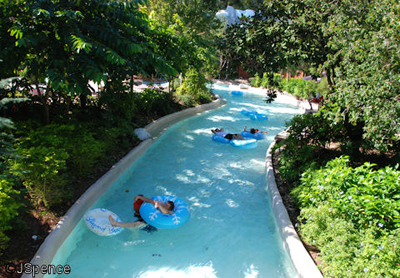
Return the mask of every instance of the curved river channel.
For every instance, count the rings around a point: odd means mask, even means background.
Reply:
[[[241,95],[232,95],[227,88],[214,86],[214,92],[227,100],[227,104],[220,108],[199,114],[173,125],[158,138],[143,155],[124,172],[94,204],[92,208],[106,208],[116,213],[123,221],[130,222],[135,220],[132,209],[133,197],[139,193],[149,197],[159,195],[171,195],[176,196],[188,203],[191,213],[191,219],[180,228],[150,232],[139,229],[125,229],[116,236],[104,237],[99,236],[90,231],[81,220],[57,252],[52,264],[69,264],[72,273],[64,277],[128,277],[219,277],[223,278],[246,277],[298,277],[287,253],[282,246],[282,241],[277,230],[266,187],[265,154],[274,137],[285,128],[285,123],[301,111],[297,107],[275,101],[269,105],[264,102],[265,95],[261,94],[245,92]],[[255,149],[243,149],[213,141],[210,129],[223,127],[227,132],[240,133],[245,126],[268,131],[267,138],[259,141]],[[266,114],[269,120],[255,121],[240,113],[242,109],[251,110]]]

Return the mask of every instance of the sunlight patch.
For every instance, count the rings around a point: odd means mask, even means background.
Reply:
[[[157,270],[150,270],[139,274],[139,277],[148,278],[161,278],[159,277],[168,278],[173,278],[180,277],[178,278],[184,277],[182,278],[202,277],[217,278],[216,272],[213,268],[212,264],[209,265],[202,266],[196,265],[192,265],[185,269],[181,270],[172,268],[164,267]]]
[[[230,199],[226,199],[225,203],[230,207],[232,208],[236,208],[239,207],[239,204],[234,201],[235,200]]]
[[[190,183],[192,181],[185,175],[181,174],[177,174],[176,177],[176,179],[182,182],[186,183]]]
[[[259,277],[259,272],[256,267],[252,264],[244,273],[244,277],[248,278]]]
[[[211,134],[211,129],[213,128],[204,128],[200,129],[197,129],[190,132],[198,135],[202,134],[209,135]]]
[[[185,138],[187,138],[189,140],[193,141],[196,139],[191,135],[186,134]]]
[[[219,122],[228,121],[235,122],[239,120],[234,118],[235,117],[227,116],[219,116],[218,115],[208,118],[210,120],[214,122]]]

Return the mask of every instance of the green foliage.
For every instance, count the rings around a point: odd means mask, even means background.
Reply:
[[[271,86],[279,90],[282,90],[283,86],[282,88],[282,79],[283,81],[281,74],[277,73],[273,73],[273,77],[272,79]]]
[[[330,277],[363,277],[367,276],[380,277],[397,277],[400,273],[398,266],[400,259],[398,255],[400,248],[400,171],[389,167],[373,171],[373,165],[368,163],[356,168],[348,167],[349,161],[348,157],[342,156],[331,161],[324,167],[318,170],[312,169],[306,171],[301,178],[301,183],[292,193],[300,204],[301,212],[300,219],[302,223],[300,229],[302,237],[307,241],[318,247],[321,251],[324,273]]]
[[[207,86],[209,82],[202,73],[194,69],[188,71],[182,84],[176,91],[179,99],[187,106],[194,106],[199,104],[203,104],[212,101],[212,95],[210,91]]]
[[[20,185],[18,180],[16,177],[9,173],[9,160],[16,158],[14,143],[14,137],[12,133],[15,129],[14,124],[10,119],[6,118],[0,117],[0,256],[2,255],[2,251],[7,245],[9,239],[5,233],[8,230],[12,229],[12,224],[15,220],[13,219],[19,214],[19,209],[22,205],[19,195],[20,195],[20,191],[16,189]],[[4,114],[9,104],[17,104],[25,99],[2,97],[8,94],[7,88],[9,83],[14,81],[15,78],[6,79],[0,80],[0,90],[2,98],[0,102],[0,111]]]
[[[12,173],[24,180],[22,184],[27,188],[30,195],[37,205],[43,205],[46,207],[61,203],[66,193],[65,187],[67,183],[65,176],[66,162],[68,155],[65,151],[51,147],[38,146],[25,148],[20,145],[17,149],[18,154],[24,158],[13,162],[10,169]]]
[[[267,73],[263,73],[263,75],[260,86],[263,88],[267,88],[268,87],[270,83],[269,81],[269,77]]]
[[[339,140],[346,140],[346,134],[343,125],[338,124],[334,126],[331,126],[325,117],[323,109],[321,112],[313,114],[297,115],[288,123],[289,127],[288,131],[290,134],[288,138],[282,143],[286,145],[285,149],[281,152],[282,157],[279,163],[281,176],[287,181],[291,183],[297,182],[304,171],[310,168],[313,169],[317,168],[321,163],[325,163],[332,157],[322,150],[330,143]]]
[[[254,77],[249,79],[250,81],[251,86],[256,87],[271,88],[279,90],[283,89],[282,88],[282,78],[280,74],[278,73],[265,73],[264,71],[262,79],[259,76],[257,72]]]
[[[5,231],[6,231],[12,228],[11,224],[15,216],[18,215],[18,210],[21,206],[21,202],[17,201],[16,197],[20,192],[14,189],[14,184],[18,183],[12,176],[3,174],[0,177],[0,228],[0,255],[2,254],[1,251],[6,245],[9,238],[5,235]]]
[[[17,140],[16,150],[21,159],[12,160],[11,171],[22,179],[32,198],[38,204],[42,204],[47,207],[59,204],[67,198],[70,194],[67,186],[72,177],[84,176],[91,173],[101,158],[105,156],[105,143],[96,139],[93,133],[88,130],[86,126],[82,125],[60,125],[53,124],[45,126],[37,126],[33,125],[24,127],[20,125],[18,130],[19,134],[25,135]]]
[[[159,89],[155,89],[147,88],[140,94],[140,98],[137,104],[137,113],[150,121],[156,118],[158,118],[174,112],[179,109],[179,108],[175,101],[174,96],[172,92],[165,92]],[[144,119],[136,118],[136,122]]]
[[[215,72],[218,65],[218,60],[215,56],[215,42],[220,22],[213,15],[217,10],[214,0],[208,0],[204,1],[200,0],[186,1],[150,0],[145,3],[146,10],[152,20],[152,25],[157,35],[153,37],[153,41],[160,46],[158,50],[166,60],[171,62],[177,71],[184,73],[191,68],[195,68],[209,74]]]
[[[297,97],[301,98],[305,100],[310,99],[316,95],[317,91],[318,85],[319,84],[314,81],[310,80],[305,80],[302,78],[290,78],[288,82],[286,79],[282,79],[282,83],[281,88],[282,86],[283,90]]]
[[[115,120],[119,121],[119,119],[131,122],[135,116],[135,111],[137,103],[140,97],[139,93],[131,92],[124,90],[117,90],[113,87],[111,87],[102,92],[100,96],[99,102],[99,106],[105,108],[107,112],[111,114],[114,119]]]
[[[340,110],[332,111],[332,117],[341,117],[354,124],[363,124],[363,138],[373,143],[374,147],[380,151],[397,150],[396,146],[400,139],[400,129],[399,120],[400,114],[398,97],[400,93],[399,81],[400,69],[398,65],[400,54],[397,50],[400,46],[400,40],[395,34],[399,33],[399,26],[395,23],[400,20],[399,14],[400,6],[399,1],[389,0],[381,0],[366,4],[361,1],[342,3],[337,11],[337,15],[331,18],[331,23],[325,29],[332,34],[331,45],[339,54],[330,57],[331,63],[337,62],[336,71],[337,77],[335,94],[332,94],[332,101],[338,104],[341,108]]]
[[[301,184],[298,188],[299,192],[295,195],[302,207],[316,207],[322,203],[326,203],[339,215],[343,218],[353,223],[356,228],[362,228],[370,226],[382,226],[382,229],[386,229],[390,230],[400,228],[400,172],[388,167],[374,171],[372,164],[367,163],[354,169],[348,166],[350,158],[342,156],[327,163],[326,167],[317,171],[309,170],[302,175]]]
[[[106,118],[111,119],[112,125],[125,126],[126,122],[135,124],[141,126],[145,125],[153,120],[161,117],[180,109],[179,105],[176,103],[172,92],[165,92],[161,90],[152,88],[146,88],[142,93],[124,91],[116,92],[112,90],[107,90],[100,95],[99,105],[105,108],[107,113]]]
[[[325,77],[323,77],[319,83],[317,85],[316,91],[318,92],[323,96],[328,96],[331,90],[330,90],[327,78]]]
[[[254,78],[251,78],[250,81],[251,86],[256,87],[260,87],[261,85],[261,79],[258,74],[259,73],[256,73]]]

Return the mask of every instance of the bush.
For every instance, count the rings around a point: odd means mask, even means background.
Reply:
[[[175,102],[173,94],[169,92],[165,92],[161,90],[157,89],[146,88],[143,92],[139,94],[139,97],[137,101],[136,108],[136,114],[135,121],[138,122],[144,117],[150,120],[146,124],[155,118],[158,118],[166,115],[172,113],[178,109],[178,105]],[[141,115],[140,119],[137,115]]]
[[[52,147],[37,146],[31,147],[26,147],[22,144],[17,146],[17,151],[23,158],[15,161],[10,170],[14,174],[22,179],[24,184],[35,203],[35,205],[43,205],[47,207],[61,203],[64,197],[68,195],[65,186],[67,184],[67,180],[65,176],[66,166],[66,162],[68,155],[66,151]]]
[[[213,97],[210,91],[207,86],[209,82],[203,74],[194,69],[190,69],[186,74],[185,78],[181,86],[176,91],[181,101],[183,95],[189,95],[195,105],[189,105],[191,106],[207,103],[211,102]],[[186,100],[187,104],[192,102],[187,99]]]
[[[373,171],[373,165],[368,163],[356,168],[349,167],[349,157],[343,156],[330,161],[324,168],[317,170],[308,170],[302,175],[301,184],[291,192],[301,207],[300,222],[300,232],[303,238],[320,249],[323,269],[327,277],[398,277],[400,273],[399,265],[400,259],[398,255],[400,251],[400,172],[390,167]]]
[[[267,88],[268,87],[270,83],[269,81],[269,77],[267,73],[263,73],[263,75],[260,86],[263,88]]]
[[[16,200],[15,196],[17,196],[20,192],[14,189],[13,186],[16,182],[15,178],[14,178],[9,175],[1,175],[0,178],[0,255],[2,255],[1,250],[5,248],[9,239],[4,232],[12,228],[11,222],[18,213],[18,209],[20,208],[22,204]]]
[[[106,111],[112,115],[108,118],[114,119],[115,122],[118,122],[119,120],[132,121],[135,116],[136,110],[136,104],[138,103],[140,96],[138,93],[122,91],[120,92],[114,92],[112,89],[103,91],[101,94],[99,100],[99,106],[106,108]]]
[[[259,77],[258,73],[256,73],[254,78],[250,79],[250,82],[251,86],[256,87],[260,87],[261,85],[261,78]]]
[[[313,98],[316,94],[317,93],[319,84],[312,80],[305,80],[301,78],[296,79],[294,78],[290,78],[288,82],[286,79],[282,79],[280,87],[285,91],[297,97],[305,100]],[[321,95],[324,92],[320,91]],[[324,88],[324,87],[321,87],[321,89]],[[322,85],[320,86],[323,86],[325,83]]]
[[[365,163],[361,166],[354,169],[348,166],[350,159],[346,156],[342,156],[327,163],[325,168],[315,171],[309,170],[304,173],[301,178],[301,185],[294,191],[296,198],[302,207],[315,207],[322,203],[329,204],[333,210],[334,210],[345,219],[352,222],[356,228],[362,228],[373,226],[391,230],[400,228],[400,172],[388,167],[375,171],[371,168],[375,165],[369,163]]]
[[[83,177],[93,172],[95,166],[104,157],[107,150],[106,144],[95,137],[95,134],[90,131],[86,125],[60,125],[54,124],[43,126],[36,126],[35,123],[29,123],[24,126],[20,124],[18,131],[21,137],[17,139],[16,150],[17,154],[23,158],[13,160],[12,171],[22,179],[31,196],[36,200],[36,205],[42,204],[46,207],[59,204],[70,195],[70,191],[66,186],[72,177]]]
[[[279,90],[282,90],[282,79],[283,81],[281,74],[277,73],[274,73],[273,76],[272,83],[271,81],[271,86]]]
[[[339,124],[331,126],[325,117],[323,110],[317,113],[298,115],[292,118],[292,120],[288,123],[289,127],[288,131],[290,135],[285,141],[277,145],[276,148],[277,148],[284,144],[286,146],[281,153],[281,158],[279,164],[280,173],[283,179],[290,183],[294,183],[298,181],[302,173],[309,168],[314,169],[320,165],[324,164],[333,157],[324,149],[328,144],[337,140],[345,138],[345,134],[343,131],[343,126]]]

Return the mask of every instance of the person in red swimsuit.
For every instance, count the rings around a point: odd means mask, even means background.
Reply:
[[[123,227],[131,228],[132,227],[143,226],[141,225],[147,224],[142,218],[140,215],[140,210],[139,212],[141,205],[145,202],[150,203],[152,204],[163,213],[166,214],[173,214],[174,204],[171,200],[165,203],[153,200],[154,199],[147,198],[142,195],[138,195],[134,197],[134,202],[133,207],[135,212],[135,216],[138,217],[138,220],[134,222],[118,222],[113,219],[111,215],[109,216],[109,220],[112,226]]]

